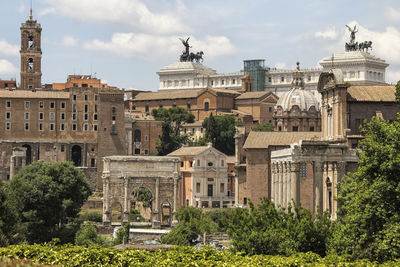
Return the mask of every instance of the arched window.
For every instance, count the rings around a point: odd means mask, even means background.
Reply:
[[[205,102],[204,105],[204,111],[209,111],[209,102]]]
[[[30,49],[34,48],[34,40],[33,36],[29,36],[28,41],[28,49]]]
[[[28,71],[33,71],[34,67],[34,62],[32,58],[29,58],[28,61]]]
[[[27,148],[26,149],[26,165],[28,165],[32,163],[32,150],[30,145],[26,144],[21,147]]]
[[[135,130],[134,133],[134,142],[141,142],[141,131],[139,130]]]
[[[327,195],[328,199],[328,204],[327,202],[329,210],[332,211],[332,183],[329,177],[326,180]]]

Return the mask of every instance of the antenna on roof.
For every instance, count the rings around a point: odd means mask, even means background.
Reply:
[[[30,11],[30,18],[29,16],[30,20],[33,20],[32,7],[32,0],[31,0]]]

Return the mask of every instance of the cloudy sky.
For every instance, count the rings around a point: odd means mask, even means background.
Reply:
[[[387,71],[387,82],[395,82],[400,79],[400,1],[339,0],[331,1],[248,0],[206,0],[200,1],[166,0],[33,0],[33,16],[42,24],[42,63],[42,83],[64,82],[68,74],[93,74],[113,85],[123,88],[133,88],[143,90],[157,90],[159,84],[156,72],[162,67],[177,61],[183,47],[178,37],[191,37],[189,41],[194,51],[205,51],[204,64],[222,73],[238,72],[242,68],[244,59],[264,59],[268,67],[294,68],[296,61],[300,61],[303,68],[316,68],[321,59],[343,50],[349,34],[345,26],[357,24],[359,31],[356,37],[358,41],[373,40],[373,54],[387,61],[390,65]],[[19,26],[29,17],[30,0],[0,0],[0,79],[19,78],[20,61],[19,56],[20,35]]]

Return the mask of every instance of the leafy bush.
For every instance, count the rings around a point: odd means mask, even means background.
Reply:
[[[130,226],[129,222],[122,227],[117,230],[116,237],[113,242],[114,245],[117,245],[122,244],[124,239],[127,241],[128,241],[129,237],[129,232]]]
[[[269,123],[260,124],[252,128],[252,131],[259,131],[266,132],[270,132],[274,131],[274,126],[273,124],[268,122]]]
[[[102,222],[102,214],[95,212],[88,212],[90,213],[85,213],[80,215],[79,218],[80,220],[85,221],[98,222]]]
[[[257,254],[284,255],[288,256],[298,252],[313,252],[323,256],[326,251],[326,241],[329,234],[330,224],[327,214],[322,217],[313,217],[309,210],[297,207],[292,211],[291,206],[287,210],[281,209],[276,209],[274,205],[269,199],[265,198],[257,208],[250,202],[250,210],[237,208],[233,212],[232,221],[228,228],[228,233],[231,237],[233,246],[236,251],[242,251],[251,255]]]
[[[132,208],[130,212],[130,220],[135,222],[138,221],[137,219],[139,216],[139,222],[141,222],[145,221],[145,220],[143,216],[142,216],[138,210]]]
[[[230,223],[231,223],[234,209],[218,209],[214,210],[206,211],[205,214],[207,216],[214,222],[216,223],[218,227],[217,231],[222,232],[226,232]]]
[[[160,240],[161,242],[166,244],[185,245],[189,245],[201,235],[204,233],[210,234],[208,233],[216,232],[218,227],[216,223],[212,221],[210,217],[206,216],[201,209],[192,207],[180,207],[176,213],[176,217],[179,222],[167,235],[163,236]]]
[[[19,245],[0,248],[0,258],[6,255],[11,260],[18,258],[23,259],[27,259],[32,262],[44,264],[66,266],[66,267],[75,266],[89,267],[96,266],[206,266],[378,266],[378,263],[365,260],[357,260],[352,262],[347,257],[331,256],[322,259],[319,255],[310,252],[306,253],[297,253],[289,257],[262,255],[244,256],[239,253],[235,253],[228,251],[219,251],[215,250],[210,247],[206,247],[198,250],[190,247],[178,247],[167,250],[159,250],[155,252],[149,252],[145,250],[117,250],[95,246],[89,248],[69,245],[60,246],[46,245]],[[387,262],[381,266],[399,266],[400,260],[395,261]]]
[[[96,245],[105,246],[106,244],[106,240],[98,234],[96,229],[93,225],[89,223],[90,224],[84,225],[82,226],[80,230],[76,233],[75,240],[75,244],[81,246],[87,246]]]

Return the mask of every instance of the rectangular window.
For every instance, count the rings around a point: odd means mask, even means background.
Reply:
[[[61,120],[65,120],[66,118],[66,113],[62,112],[61,115]]]
[[[72,120],[77,120],[77,114],[76,113],[72,113]]]
[[[65,130],[65,125],[66,124],[62,123],[60,125],[60,130],[63,131]]]
[[[11,129],[11,123],[10,122],[6,122],[6,127],[5,127],[7,131],[10,131]]]
[[[246,205],[247,205],[247,198],[245,196],[243,199],[243,204]]]
[[[84,120],[87,121],[89,117],[88,113],[85,113],[84,116]]]
[[[201,184],[200,183],[196,183],[196,193],[200,193]]]
[[[300,171],[299,169],[300,174],[300,178],[306,178],[307,176],[307,164],[305,163],[300,163]]]
[[[29,112],[25,112],[25,117],[24,115],[25,119],[25,120],[29,120],[30,118],[30,113]]]
[[[43,123],[39,123],[39,131],[43,131]]]
[[[6,119],[9,120],[11,119],[11,112],[6,112]]]
[[[84,96],[84,100],[87,101],[88,101],[88,95],[85,94]]]
[[[73,131],[77,131],[77,124],[73,123],[75,124],[72,124],[72,129]]]
[[[96,103],[94,106],[94,112],[97,113],[98,111],[98,106]]]
[[[11,101],[6,101],[6,108],[11,108]]]
[[[65,109],[66,107],[66,102],[61,102],[61,109]]]
[[[94,97],[95,101],[98,101],[98,95],[95,95]]]
[[[77,104],[73,104],[73,106],[72,111],[75,112],[77,111]]]
[[[235,84],[236,82],[236,80],[234,78],[232,81],[232,84]]]
[[[98,114],[94,114],[93,116],[93,120],[97,121],[98,119]]]
[[[281,82],[284,82],[285,78],[283,77],[281,77]]]
[[[25,109],[29,109],[30,107],[30,101],[25,101]]]
[[[220,193],[224,193],[225,191],[225,187],[224,189],[225,185],[226,184],[222,183],[220,185]]]
[[[65,145],[62,144],[61,147],[61,152],[65,152]]]
[[[88,131],[88,128],[89,130],[88,124],[84,124],[84,131]]]
[[[50,114],[49,117],[50,120],[55,120],[55,113],[53,112],[48,113]]]
[[[93,131],[98,131],[98,126],[99,125],[95,124],[93,126]]]
[[[55,127],[55,124],[54,123],[50,123],[50,131],[54,131]]]
[[[77,95],[73,95],[73,100],[76,101],[77,97]]]
[[[29,131],[29,127],[30,129],[29,124],[30,123],[25,123],[24,129],[26,130],[24,131]]]
[[[50,108],[53,109],[55,108],[55,102],[50,102]]]
[[[42,109],[44,108],[44,103],[45,102],[41,101],[39,103],[39,108]]]
[[[89,109],[89,105],[87,104],[85,104],[84,108],[84,112],[87,113]]]
[[[39,112],[39,120],[43,120],[44,118],[44,113],[43,112]]]

